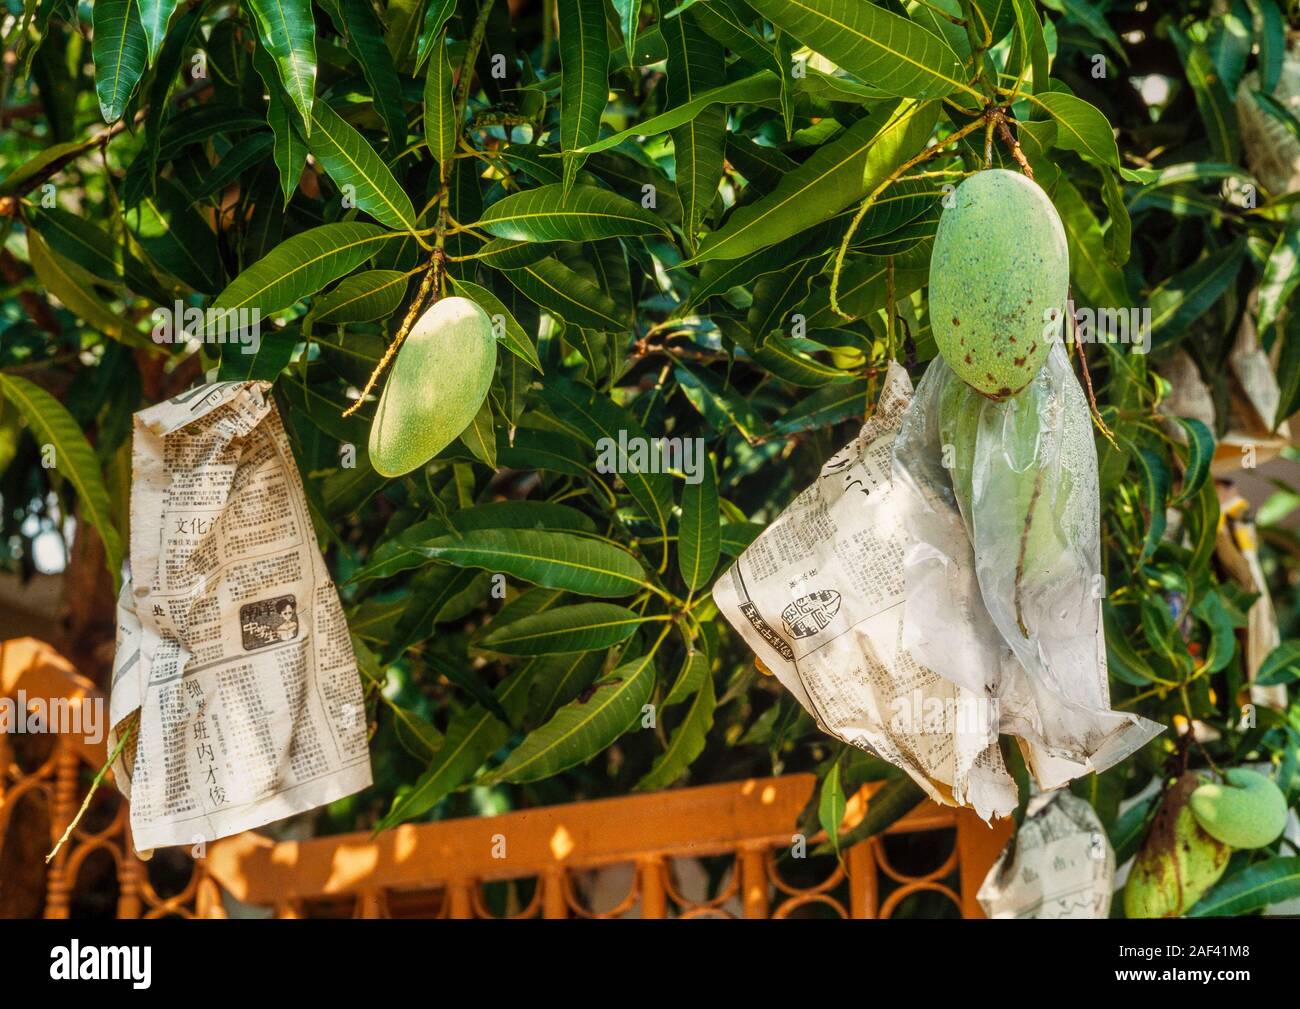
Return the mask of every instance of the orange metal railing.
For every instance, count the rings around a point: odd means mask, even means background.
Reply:
[[[364,832],[299,841],[276,841],[250,832],[213,843],[196,859],[179,849],[163,851],[144,864],[130,850],[127,808],[114,789],[100,789],[93,812],[47,868],[31,851],[48,849],[76,815],[94,772],[105,761],[105,743],[62,734],[19,741],[0,734],[0,916],[35,912],[57,918],[82,913],[84,889],[117,890],[110,911],[120,917],[224,917],[256,906],[282,917],[327,916],[386,917],[787,917],[817,913],[859,918],[889,917],[907,901],[927,898],[965,917],[981,917],[974,893],[1008,837],[1009,822],[989,828],[971,813],[925,802],[885,832],[834,857],[805,857],[823,838],[799,836],[796,825],[815,787],[812,775],[798,774],[524,810],[497,816],[403,826],[377,836]],[[0,696],[63,698],[71,705],[103,703],[95,688],[48,646],[29,638],[0,643]],[[868,789],[852,800],[845,820],[856,823],[870,802]],[[927,865],[898,864],[920,852],[930,857]]]

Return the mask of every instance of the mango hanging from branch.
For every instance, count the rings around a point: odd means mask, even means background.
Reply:
[[[463,432],[473,420],[487,396],[495,370],[496,346],[491,318],[478,304],[461,296],[440,299],[418,319],[400,349],[384,388],[372,424],[369,440],[369,459],[376,472],[387,477],[398,477],[425,464]]]
[[[929,298],[931,327],[940,353],[960,379],[991,399],[1005,399],[1027,386],[1044,364],[1055,334],[1060,331],[1068,297],[1069,263],[1067,241],[1060,218],[1045,192],[1034,182],[1015,172],[992,168],[969,176],[948,198],[938,226],[931,258]]]

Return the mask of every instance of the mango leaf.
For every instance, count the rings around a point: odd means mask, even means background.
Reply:
[[[222,347],[218,381],[246,381],[253,380],[274,381],[280,373],[290,362],[300,337],[297,327],[280,330],[264,329],[258,333],[255,340],[245,344],[229,343]]]
[[[618,667],[597,683],[594,690],[586,692],[560,709],[552,719],[529,734],[500,767],[481,778],[480,783],[488,785],[503,781],[516,783],[540,780],[582,763],[604,750],[635,723],[651,693],[655,678],[654,653],[650,652]]]
[[[508,655],[532,656],[604,649],[616,644],[631,636],[646,619],[628,608],[609,603],[593,602],[561,606],[545,612],[524,617],[494,628],[480,639],[479,644],[485,650]]]
[[[818,820],[838,858],[841,849],[840,840],[840,827],[843,821],[847,806],[847,802],[842,783],[840,759],[836,759],[822,782],[818,803]]]
[[[753,345],[765,345],[770,334],[783,331],[790,322],[790,314],[806,299],[812,278],[821,272],[826,258],[824,254],[787,263],[785,270],[765,276],[754,285],[752,302],[746,316],[745,335]]]
[[[694,252],[696,234],[710,211],[723,175],[727,114],[724,106],[712,105],[702,110],[687,123],[672,131],[675,165],[675,182],[683,208],[682,232],[688,252]],[[680,15],[660,22],[667,49],[667,95],[670,106],[687,105],[698,95],[726,84],[725,54],[721,44],[702,29],[696,20]]]
[[[682,490],[678,546],[678,564],[683,579],[690,590],[695,591],[708,583],[716,566],[720,550],[720,531],[717,484],[711,459],[706,456],[699,460],[699,480],[691,482],[689,477]]]
[[[865,379],[827,386],[814,392],[800,401],[772,425],[778,433],[789,434],[833,425],[855,415],[865,414],[868,402],[868,383]]]
[[[567,191],[562,184],[552,184],[506,196],[486,210],[475,226],[497,237],[521,242],[583,242],[622,236],[644,236],[669,231],[664,221],[635,203],[607,190],[592,186],[575,186]]]
[[[53,170],[51,166],[67,163],[101,142],[98,137],[93,135],[88,139],[51,145],[20,165],[10,168],[0,183],[0,195],[10,195],[38,176]]]
[[[812,354],[826,349],[815,342],[796,338],[770,337],[761,348],[750,353],[754,362],[764,370],[790,384],[813,388],[819,388],[833,382],[851,381],[851,374],[817,360]]]
[[[639,17],[642,4],[642,0],[613,0],[613,5],[618,18],[618,22],[624,42],[625,50],[629,66],[635,66],[637,37],[639,28]]]
[[[657,756],[649,771],[637,782],[636,789],[649,790],[664,788],[677,781],[704,750],[716,707],[716,697],[712,677],[705,676],[683,720],[672,732],[666,749]]]
[[[1150,330],[1153,349],[1184,333],[1188,326],[1206,312],[1222,295],[1236,278],[1246,251],[1246,238],[1239,238],[1231,245],[1204,256],[1189,267],[1165,281],[1150,294],[1148,299],[1151,315]]]
[[[682,667],[668,693],[660,704],[660,708],[666,708],[681,702],[695,695],[709,675],[711,665],[708,653],[703,648],[693,648],[685,657]]]
[[[533,728],[550,719],[559,707],[580,695],[596,678],[600,672],[605,656],[601,651],[540,656],[528,661],[533,674],[528,703],[523,720],[526,728]]]
[[[445,43],[436,47],[431,59],[424,86],[424,134],[427,147],[439,166],[443,178],[449,177],[460,125],[456,120],[454,104],[452,71]]]
[[[855,318],[866,317],[886,307],[889,287],[888,280],[889,257],[869,256],[854,260],[842,271],[837,296],[839,308]],[[827,288],[811,297],[806,308],[807,323],[810,328],[834,327],[845,321],[830,308]],[[896,299],[904,298],[923,287],[928,279],[928,264],[922,269],[900,268],[896,262],[894,276],[894,294]]]
[[[1103,198],[1110,217],[1110,225],[1105,234],[1105,244],[1109,260],[1118,267],[1122,267],[1130,258],[1131,250],[1132,224],[1122,191],[1114,172],[1102,168],[1103,182]]]
[[[1265,263],[1263,276],[1259,288],[1259,312],[1257,320],[1257,328],[1266,346],[1270,346],[1274,336],[1272,330],[1300,281],[1300,222],[1290,219]]]
[[[187,147],[196,144],[201,144],[216,136],[228,136],[264,125],[263,118],[234,106],[214,102],[201,104],[173,113],[164,129],[159,142],[159,157],[165,160],[173,160],[182,154]]]
[[[646,586],[644,571],[634,557],[610,542],[558,532],[487,529],[450,535],[423,543],[419,549],[431,559],[507,574],[541,586],[566,590],[585,595],[613,597],[629,595]]]
[[[265,313],[281,311],[300,299],[315,293],[337,278],[349,272],[375,254],[386,244],[399,236],[372,224],[357,222],[344,222],[323,225],[295,235],[281,243],[265,257],[246,269],[222,291],[213,304],[213,308],[232,310],[254,307]]]
[[[1199,492],[1209,475],[1215,449],[1214,435],[1204,423],[1195,418],[1170,418],[1180,427],[1186,438],[1187,459],[1184,468],[1182,487],[1178,495],[1170,502],[1174,505],[1178,505],[1190,499]]]
[[[1219,883],[1200,899],[1188,913],[1188,917],[1212,917],[1245,915],[1262,909],[1271,904],[1284,902],[1300,895],[1300,857],[1271,857],[1255,863]]]
[[[1110,125],[1106,118],[1095,106],[1066,92],[1052,91],[1033,96],[1030,101],[1046,110],[1054,119],[1058,127],[1055,146],[1077,152],[1095,163],[1116,168],[1120,166],[1118,148]]]
[[[845,850],[866,839],[882,832],[909,812],[927,796],[910,778],[901,775],[886,781],[872,796],[863,819],[848,832],[838,837],[839,850]],[[813,854],[831,854],[837,849],[828,841],[814,850]]]
[[[86,439],[77,421],[57,399],[39,386],[16,375],[0,373],[0,392],[22,415],[38,445],[53,451],[53,467],[71,483],[77,494],[81,517],[98,532],[105,548],[105,560],[115,593],[120,585],[123,551],[121,536],[111,520],[112,507],[94,450]]]
[[[1123,813],[1112,823],[1107,825],[1107,831],[1118,864],[1123,864],[1136,853],[1141,842],[1145,836],[1148,820],[1158,800],[1156,795],[1137,802]]]
[[[554,243],[519,241],[493,237],[483,244],[475,254],[475,258],[480,264],[497,269],[517,269],[534,264],[542,259],[555,254],[557,250]]]
[[[1277,378],[1280,395],[1276,413],[1272,421],[1274,430],[1300,407],[1300,313],[1289,312],[1285,322],[1284,330],[1278,338],[1282,342],[1277,369]]]
[[[609,50],[603,0],[555,0],[560,27],[559,49],[561,65],[560,102],[560,146],[567,155],[564,160],[564,186],[566,190],[572,185],[582,161],[574,152],[593,142],[599,134],[600,120],[607,104]]]
[[[478,304],[500,328],[502,341],[508,350],[540,373],[543,369],[533,342],[513,315],[493,292],[477,284],[458,278],[452,278],[453,286],[461,296],[466,297]]]
[[[1103,620],[1109,673],[1130,685],[1141,687],[1159,679],[1154,670],[1141,656],[1132,645],[1114,604],[1109,600],[1103,600]]]
[[[762,71],[749,77],[734,81],[697,95],[690,100],[625,130],[586,144],[577,153],[590,154],[608,150],[636,137],[657,135],[687,124],[704,110],[715,104],[747,103],[758,104],[777,100],[780,90],[780,80],[769,71]]]
[[[310,0],[248,0],[256,25],[260,43],[273,58],[282,84],[304,125],[305,132],[310,134],[316,77],[315,27]]]
[[[1251,10],[1262,26],[1258,35],[1260,80],[1262,91],[1271,95],[1276,87],[1285,61],[1286,39],[1286,24],[1275,0],[1248,0]]]
[[[274,145],[274,135],[265,133],[257,133],[230,150],[197,189],[190,191],[191,203],[203,201],[220,193],[237,182],[248,169],[263,162],[267,154],[272,153]]]
[[[1067,239],[1072,283],[1076,289],[1090,305],[1119,307],[1131,303],[1123,275],[1106,253],[1105,240],[1096,216],[1069,179],[1062,175],[1053,192],[1053,199],[1062,220]]]
[[[102,228],[80,216],[57,207],[33,209],[29,219],[50,250],[79,265],[100,281],[115,286],[123,282],[123,249]]]
[[[1166,524],[1166,510],[1171,480],[1169,468],[1163,458],[1145,447],[1139,447],[1134,456],[1141,477],[1142,499],[1148,519],[1148,529],[1139,563],[1145,562],[1154,552],[1163,534]]]
[[[499,432],[498,455],[501,465],[522,470],[535,469],[581,477],[589,476],[590,469],[586,461],[586,452],[578,442],[568,436],[554,432],[525,429],[519,429],[515,434],[513,443],[508,442],[506,432]]]
[[[367,0],[322,0],[321,6],[325,9],[340,35],[347,50],[359,63],[374,100],[375,109],[383,120],[389,136],[388,150],[395,155],[405,146],[407,131],[402,89],[391,55],[384,41],[384,29]]]
[[[414,72],[416,76],[436,46],[445,45],[445,38],[442,33],[444,27],[455,12],[457,0],[429,0],[425,12],[423,24],[419,36],[419,44]]]
[[[91,9],[93,30],[92,53],[95,70],[95,86],[102,117],[106,123],[114,123],[122,117],[128,102],[145,69],[149,46],[140,18],[140,9],[136,0],[98,0]]]
[[[960,91],[982,100],[980,93],[966,83],[959,59],[944,39],[905,17],[861,0],[751,0],[750,5],[761,15],[852,74],[891,95],[921,99],[942,98]]]
[[[1049,74],[1049,61],[1042,23],[1032,0],[1013,0],[1015,20],[1022,45],[1029,55],[1029,62],[1032,70],[1031,93],[1038,94],[1045,92],[1048,86]]]
[[[512,728],[485,707],[475,704],[454,714],[448,724],[444,739],[431,764],[409,791],[398,796],[389,812],[376,827],[377,832],[424,814],[469,778],[488,758],[509,740]],[[507,711],[520,708],[526,699],[532,671],[526,666],[513,673],[495,689],[494,696]]]
[[[811,225],[827,219],[871,192],[904,160],[921,147],[933,129],[938,113],[937,105],[905,102],[879,110],[853,124],[841,136],[817,149],[800,167],[783,177],[776,190],[754,202],[735,209],[720,229],[707,235],[691,263],[720,258],[734,259],[783,241]]]
[[[769,433],[770,427],[757,412],[749,399],[727,385],[724,380],[713,372],[702,368],[689,366],[683,361],[674,366],[674,374],[685,396],[707,421],[715,432],[722,433],[734,426],[745,440],[753,442]]]
[[[616,464],[612,467],[604,467],[606,471],[618,472],[631,494],[651,521],[666,535],[673,502],[671,482],[664,474],[624,465],[628,460],[617,459],[620,436],[625,444],[648,443],[648,436],[637,420],[603,394],[563,378],[549,380],[542,392],[544,400],[560,420],[566,422],[600,452]]]
[[[308,145],[313,155],[340,188],[351,187],[354,205],[390,228],[409,231],[415,231],[415,212],[410,200],[391,172],[366,140],[325,102],[315,103],[312,112],[313,128],[308,137]]]
[[[180,0],[139,0],[139,14],[142,28],[147,44],[147,61],[151,66],[161,50],[169,22]]]
[[[345,277],[332,291],[313,299],[312,318],[315,323],[327,323],[337,324],[366,322],[386,318],[396,310],[406,293],[409,277],[405,272],[393,270],[371,270]]]
[[[153,196],[147,196],[125,213],[126,223],[154,264],[195,290],[204,293],[212,293],[219,290],[223,274],[215,235],[201,215],[189,205],[189,200],[170,180],[159,179]]]
[[[1171,24],[1168,32],[1181,60],[1204,126],[1214,161],[1235,162],[1239,160],[1240,142],[1234,105],[1220,77],[1207,48],[1202,44],[1193,44],[1178,27]]]
[[[1270,651],[1258,671],[1254,682],[1260,685],[1286,684],[1300,680],[1300,642],[1293,640],[1283,642]]]
[[[621,331],[626,329],[629,321],[626,310],[616,304],[592,281],[574,271],[554,257],[548,257],[528,266],[502,272],[519,291],[541,308],[574,325],[599,331]]]
[[[303,120],[289,100],[278,77],[274,61],[264,48],[256,47],[253,54],[253,65],[262,79],[268,94],[267,120],[274,137],[273,155],[279,177],[284,207],[288,203],[299,183],[308,153],[308,146],[303,137]]]
[[[526,529],[595,532],[595,525],[587,516],[573,508],[542,501],[499,501],[483,503],[462,509],[445,518],[429,518],[409,526],[394,536],[383,540],[373,549],[365,565],[350,577],[350,584],[372,578],[385,578],[428,563],[431,557],[424,549],[424,545],[454,532],[491,529]]]
[[[144,340],[126,326],[123,319],[93,292],[94,279],[84,268],[52,252],[36,230],[29,230],[27,234],[28,252],[33,271],[44,288],[54,295],[75,315],[89,326],[116,340],[141,344]]]

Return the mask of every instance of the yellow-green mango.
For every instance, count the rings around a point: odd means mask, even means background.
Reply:
[[[1168,787],[1142,847],[1136,856],[1123,892],[1125,916],[1129,918],[1177,917],[1186,913],[1222,876],[1231,854],[1231,848],[1201,829],[1189,805],[1190,796],[1202,783],[1201,775],[1188,771]]]
[[[372,468],[385,477],[397,477],[422,466],[463,432],[473,420],[487,396],[495,369],[496,347],[491,318],[478,304],[461,296],[440,299],[419,318],[402,344],[381,396],[370,430],[369,455]]]
[[[941,215],[932,252],[929,279],[930,324],[939,351],[955,373],[976,390],[992,399],[1004,399],[1023,389],[1039,371],[1060,328],[1068,294],[1069,260],[1065,230],[1047,194],[1035,183],[1017,172],[991,168],[968,177],[955,189]]]
[[[1234,848],[1249,849],[1264,847],[1278,838],[1287,824],[1288,810],[1285,796],[1276,784],[1267,776],[1245,768],[1231,768],[1224,773],[1225,783],[1208,782],[1199,786],[1192,794],[1189,802],[1192,812],[1201,828],[1213,837]]]

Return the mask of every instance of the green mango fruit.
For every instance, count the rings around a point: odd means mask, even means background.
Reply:
[[[1234,848],[1249,849],[1264,847],[1277,839],[1285,828],[1288,815],[1286,799],[1280,788],[1267,776],[1245,768],[1232,768],[1223,773],[1226,783],[1208,782],[1199,786],[1192,794],[1189,803],[1198,824],[1211,836]]]
[[[385,477],[398,477],[423,465],[462,433],[474,419],[487,396],[495,370],[496,346],[491,318],[478,304],[461,296],[440,299],[418,319],[402,345],[382,393],[370,430],[369,455],[372,468]]]
[[[940,218],[931,256],[929,297],[930,325],[941,355],[956,374],[977,391],[993,399],[1004,399],[1023,389],[1037,375],[1062,327],[1069,284],[1069,255],[1064,227],[1048,195],[1035,183],[1017,172],[993,168],[970,176],[955,189]]]
[[[954,493],[981,567],[1007,573],[1012,579],[1011,595],[1019,637],[1027,637],[1046,608],[1036,601],[1041,592],[1077,575],[1079,563],[1070,528],[1083,520],[1066,512],[1072,499],[1077,509],[1088,492],[1096,500],[1096,492],[1076,487],[1076,470],[1056,463],[1070,436],[1080,428],[1087,432],[1090,424],[1086,401],[1067,369],[1046,367],[1036,378],[1032,388],[1003,401],[993,402],[952,373],[939,394],[939,440],[950,452],[949,466]],[[1020,600],[1035,603],[1022,613]],[[986,592],[996,591],[995,583],[986,584]],[[992,550],[998,555],[991,560],[985,556]]]
[[[1177,917],[1185,913],[1222,877],[1231,854],[1230,847],[1201,829],[1189,804],[1190,797],[1204,780],[1196,772],[1186,772],[1168,787],[1142,847],[1136,856],[1123,892],[1125,916],[1129,918]]]

